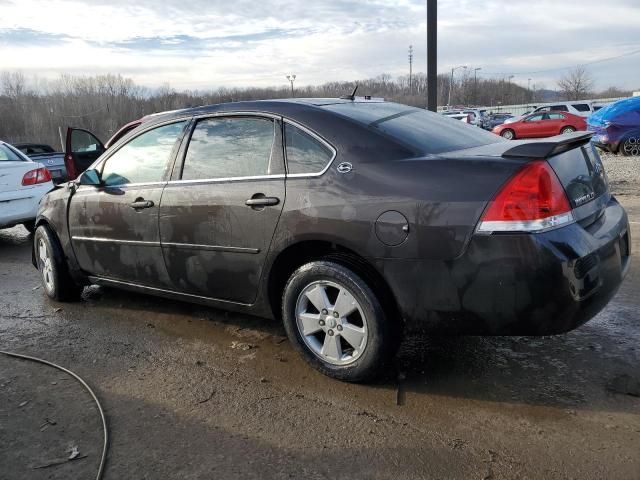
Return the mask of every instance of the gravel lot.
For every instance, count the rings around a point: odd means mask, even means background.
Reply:
[[[31,238],[22,227],[0,231],[0,349],[46,358],[78,373],[93,387],[105,408],[111,436],[105,479],[254,479],[396,479],[453,478],[492,479],[640,479],[640,303],[640,159],[602,155],[613,191],[630,215],[634,256],[629,274],[614,300],[596,318],[571,333],[550,337],[516,337],[406,338],[394,368],[375,385],[353,385],[334,381],[311,370],[290,347],[279,323],[173,301],[97,287],[86,289],[82,302],[63,304],[52,302],[41,291],[39,273],[29,264]],[[87,479],[94,477],[100,457],[100,423],[94,405],[79,385],[61,373],[47,367],[0,356],[0,480]],[[65,463],[73,445],[79,447],[80,459]]]

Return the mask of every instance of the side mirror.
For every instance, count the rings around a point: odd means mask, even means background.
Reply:
[[[81,174],[78,180],[80,185],[85,185],[100,186],[102,183],[99,172],[95,169],[87,170]]]

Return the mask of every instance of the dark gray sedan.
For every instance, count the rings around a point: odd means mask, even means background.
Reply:
[[[629,230],[626,213],[609,191],[602,164],[584,132],[535,141],[504,141],[500,137],[423,110],[387,102],[357,98],[249,102],[207,106],[158,116],[131,131],[99,157],[76,181],[67,183],[44,197],[39,211],[32,260],[41,272],[46,293],[56,300],[77,299],[84,285],[95,283],[281,319],[292,342],[313,367],[342,380],[359,381],[372,378],[391,357],[406,326],[417,323],[424,331],[456,334],[543,335],[569,331],[593,317],[613,297],[629,267]],[[100,150],[99,140],[85,131],[71,142],[82,152]]]

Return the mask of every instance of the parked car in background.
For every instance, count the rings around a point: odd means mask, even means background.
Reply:
[[[57,152],[50,145],[31,143],[17,143],[12,145],[33,160],[40,163],[48,169],[51,174],[52,179],[54,183],[61,183],[67,180],[65,161],[65,154],[62,152]]]
[[[22,223],[30,232],[34,231],[35,219],[41,198],[53,188],[50,171],[39,163],[33,161],[17,149],[6,143],[0,141],[0,228],[8,228]]]
[[[509,113],[493,113],[486,116],[483,121],[482,126],[485,130],[491,130],[497,126],[502,124],[508,119],[513,118],[513,115]]]
[[[546,113],[533,113],[526,116],[517,121],[509,123],[506,122],[495,127],[492,132],[509,140],[519,138],[534,138],[547,137],[574,132],[580,130],[586,130],[586,118],[563,112],[552,112]]]
[[[612,153],[618,153],[627,156],[640,155],[640,97],[630,97],[605,106],[589,117],[588,122],[588,129],[596,133],[592,139],[596,146]]]
[[[465,123],[471,123],[471,119],[472,115],[471,114],[463,113],[454,113],[445,116],[448,118],[461,121]]]
[[[452,109],[441,112],[440,113],[445,116],[455,116],[459,120],[463,119],[459,115],[463,114],[468,115],[466,122],[467,123],[477,126],[481,126],[485,118],[486,114],[486,109],[479,109],[467,108],[465,109]]]
[[[550,112],[564,112],[579,116],[588,117],[593,111],[593,103],[590,101],[574,101],[572,102],[561,102],[543,105],[538,107],[531,111],[531,113]]]
[[[33,245],[33,264],[40,270],[45,293],[56,300],[76,299],[85,284],[107,285],[269,317],[282,318],[289,339],[309,364],[326,374],[348,381],[362,381],[377,375],[393,356],[404,328],[418,324],[423,331],[458,334],[539,335],[566,332],[589,320],[611,300],[630,266],[629,227],[625,211],[609,191],[601,161],[586,132],[560,136],[544,142],[508,142],[488,132],[452,121],[420,108],[353,97],[349,99],[305,99],[232,103],[197,108],[154,117],[124,136],[75,181],[46,195],[40,208]]]

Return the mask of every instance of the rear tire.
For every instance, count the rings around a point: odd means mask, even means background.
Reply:
[[[506,129],[501,132],[501,136],[506,139],[509,140],[515,139],[515,133],[513,130],[509,129]]]
[[[35,254],[38,268],[41,274],[43,287],[47,295],[52,299],[63,302],[67,301],[71,301],[79,299],[83,290],[82,286],[76,284],[69,273],[68,267],[61,247],[55,234],[45,225],[41,225],[35,230],[34,241]]]
[[[571,126],[568,126],[561,129],[560,134],[566,134],[571,133],[576,131],[576,129],[575,128]]]
[[[328,376],[348,382],[361,382],[370,380],[382,373],[394,351],[394,335],[382,305],[373,291],[361,277],[345,266],[328,260],[321,260],[308,263],[297,269],[290,277],[284,289],[282,308],[284,327],[293,346],[311,366]]]

